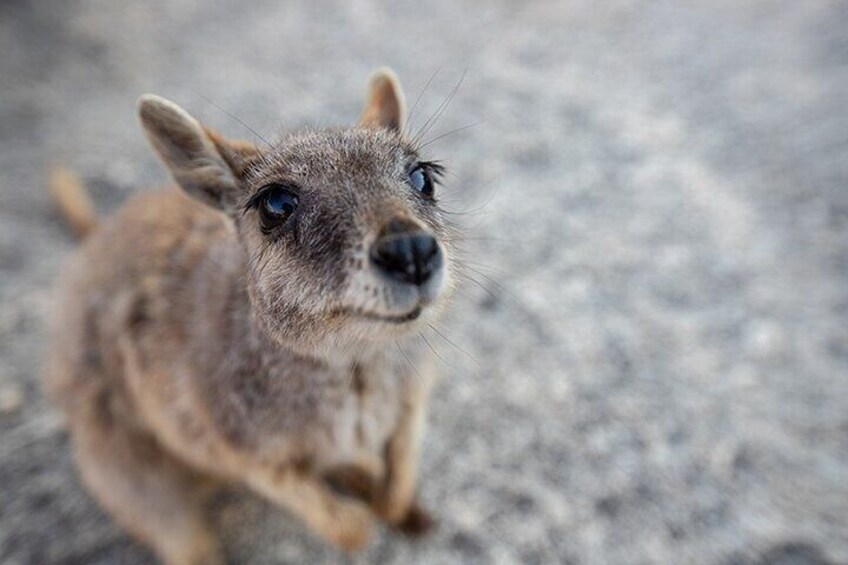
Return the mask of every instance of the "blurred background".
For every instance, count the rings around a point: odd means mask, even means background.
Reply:
[[[234,137],[253,137],[240,120],[267,138],[294,127],[352,124],[361,110],[367,76],[383,64],[397,70],[411,103],[421,95],[410,129],[420,128],[465,76],[450,104],[425,136],[427,157],[443,160],[451,170],[443,198],[471,233],[467,242],[472,276],[433,342],[445,375],[433,401],[423,459],[423,499],[441,518],[438,533],[417,543],[382,533],[359,561],[382,563],[848,563],[848,3],[837,1],[492,1],[171,1],[5,0],[0,9],[0,563],[152,563],[152,556],[117,529],[84,493],[71,466],[67,438],[38,386],[53,281],[75,243],[56,215],[46,192],[46,167],[60,160],[81,174],[105,214],[133,193],[168,181],[135,123],[134,104],[139,93],[154,92],[175,100],[210,125]],[[345,561],[282,511],[252,496],[236,493],[216,503],[215,519],[235,563],[313,563]]]

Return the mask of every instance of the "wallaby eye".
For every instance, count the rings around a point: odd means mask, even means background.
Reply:
[[[266,212],[272,215],[288,215],[294,212],[298,204],[298,197],[294,194],[287,190],[282,188],[273,188],[267,192],[263,202],[263,206]]]
[[[267,229],[283,223],[293,214],[297,207],[299,202],[298,196],[290,190],[281,185],[271,185],[261,191],[261,198],[258,204],[260,212],[263,228]]]
[[[428,172],[424,168],[419,165],[409,173],[409,181],[412,187],[419,192],[427,196],[432,196],[434,191],[433,182]]]

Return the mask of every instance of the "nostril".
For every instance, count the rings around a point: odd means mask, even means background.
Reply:
[[[422,282],[427,279],[430,275],[440,264],[441,260],[438,243],[434,237],[428,234],[418,234],[413,237],[412,244],[418,272]]]
[[[418,285],[424,284],[441,265],[441,255],[438,243],[433,236],[424,232],[393,234],[382,237],[373,245],[370,254],[372,263],[387,275],[397,280]]]
[[[407,266],[414,264],[413,249],[408,238],[404,237],[391,236],[380,239],[372,249],[371,255],[374,262],[385,270],[393,272],[406,270]]]

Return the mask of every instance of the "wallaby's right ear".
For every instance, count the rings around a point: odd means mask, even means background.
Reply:
[[[406,114],[406,105],[404,95],[397,75],[386,66],[375,71],[369,82],[369,90],[365,108],[360,118],[360,125],[366,127],[373,127],[384,128],[397,131],[403,131]]]
[[[240,183],[230,163],[221,152],[223,139],[217,144],[197,120],[173,102],[151,94],[145,94],[138,99],[138,114],[148,138],[176,181],[185,191],[210,205],[219,209],[228,209],[237,202],[240,189]]]

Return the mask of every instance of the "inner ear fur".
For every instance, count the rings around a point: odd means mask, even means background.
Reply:
[[[221,156],[227,162],[234,174],[239,179],[243,179],[249,168],[254,162],[260,158],[260,152],[257,146],[252,142],[246,140],[228,139],[218,132],[208,127],[204,127],[204,131],[213,143]]]
[[[360,126],[384,128],[401,132],[405,124],[406,110],[406,101],[398,77],[391,69],[384,67],[376,71],[370,79],[366,104],[359,121]]]
[[[248,142],[229,141],[219,134],[205,128],[194,118],[175,103],[160,97],[148,94],[141,97],[138,102],[138,115],[149,141],[176,181],[187,193],[216,208],[226,210],[237,204],[241,190],[241,181],[251,161],[259,155],[256,147]]]

